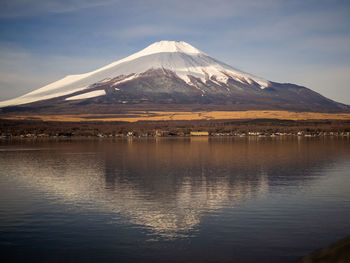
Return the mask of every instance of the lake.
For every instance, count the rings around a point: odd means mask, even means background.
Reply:
[[[240,138],[232,137],[216,138],[194,138],[108,139],[0,141],[0,250],[2,257],[15,262],[229,262],[291,262],[350,234],[350,138],[324,137],[313,138],[291,137],[264,138],[254,137]]]

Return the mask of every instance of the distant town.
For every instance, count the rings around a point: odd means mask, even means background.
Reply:
[[[350,121],[346,120],[293,121],[287,120],[276,120],[258,119],[256,120],[212,121],[172,121],[124,123],[120,122],[100,123],[102,122],[81,122],[77,123],[67,122],[20,121],[8,120],[0,120],[0,139],[53,138],[88,137],[94,138],[149,137],[222,137],[227,136],[243,137],[247,136],[264,137],[298,136],[309,137],[335,136],[342,137],[350,137]]]

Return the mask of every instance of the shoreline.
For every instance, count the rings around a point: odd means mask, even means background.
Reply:
[[[350,120],[283,120],[277,119],[227,120],[161,121],[119,122],[98,122],[94,121],[78,122],[65,122],[33,120],[9,120],[0,118],[0,139],[13,138],[35,138],[48,137],[52,138],[63,137],[95,137],[104,138],[127,137],[252,137],[282,137],[289,136],[312,137],[325,137],[329,136],[346,137],[350,137]]]

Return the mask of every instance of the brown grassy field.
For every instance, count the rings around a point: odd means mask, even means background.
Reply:
[[[128,122],[147,121],[196,120],[224,120],[247,119],[270,119],[293,120],[350,120],[350,113],[324,113],[302,112],[278,111],[197,111],[193,112],[153,111],[131,111],[123,114],[88,114],[66,115],[13,115],[1,116],[2,119],[17,120],[31,120],[54,121],[72,122],[89,121],[101,121],[105,122],[118,121]]]

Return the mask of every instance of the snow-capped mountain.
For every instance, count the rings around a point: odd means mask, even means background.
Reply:
[[[344,110],[348,106],[329,100],[306,88],[290,84],[281,84],[272,82],[236,69],[211,57],[185,42],[169,41],[159,41],[132,55],[91,72],[78,75],[71,75],[17,98],[0,102],[0,107],[39,103],[43,106],[44,102],[66,104],[88,103],[137,104],[153,103],[170,104],[183,104],[248,105],[260,105],[259,108],[266,106],[278,109],[316,110],[324,107],[328,110]]]

